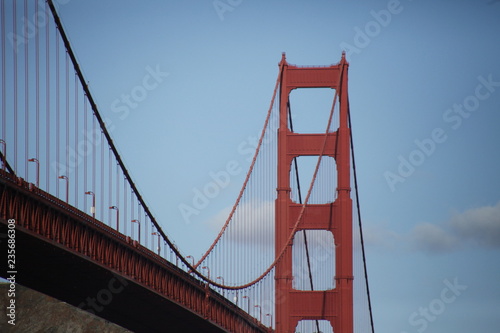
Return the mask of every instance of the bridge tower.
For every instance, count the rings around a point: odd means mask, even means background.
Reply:
[[[280,124],[278,132],[278,172],[276,209],[275,250],[277,256],[286,248],[277,264],[275,273],[276,333],[293,333],[300,320],[329,320],[335,333],[353,333],[353,280],[352,257],[352,201],[350,197],[350,136],[348,108],[348,65],[344,53],[339,64],[326,67],[300,67],[288,64],[283,53],[280,64],[282,71],[280,86]],[[292,242],[289,235],[293,230],[297,232],[303,230],[327,230],[333,234],[335,243],[335,264],[335,289],[319,291],[302,291],[293,289]],[[289,94],[296,88],[330,88],[335,89],[340,111],[332,116],[339,118],[339,129],[329,133],[298,134],[290,130],[288,111]],[[333,157],[337,167],[337,198],[331,203],[302,205],[291,200],[290,172],[293,159],[300,156],[316,156]]]

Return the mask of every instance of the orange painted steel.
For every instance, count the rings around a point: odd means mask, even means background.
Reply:
[[[300,67],[287,64],[284,53],[280,65],[282,69],[280,83],[280,126],[278,132],[278,176],[276,210],[275,249],[278,259],[275,269],[276,333],[293,333],[300,320],[329,320],[335,333],[353,333],[353,279],[352,256],[352,201],[350,197],[350,135],[348,123],[348,65],[344,53],[339,64],[326,67]],[[335,289],[320,291],[304,291],[294,290],[292,286],[292,253],[293,233],[306,229],[325,230],[332,232],[335,242]],[[289,94],[296,88],[330,88],[335,89],[332,113],[338,97],[339,103],[339,128],[333,132],[329,131],[331,118],[326,132],[322,134],[302,134],[290,132],[288,109]],[[303,205],[293,203],[291,197],[290,176],[292,161],[299,156],[334,157],[337,167],[337,197],[332,203],[307,205],[312,185]],[[319,159],[315,174],[319,166]]]
[[[25,235],[39,240],[48,246],[65,252],[67,256],[73,255],[120,276],[133,284],[140,285],[139,291],[151,292],[165,299],[161,303],[171,303],[192,314],[192,321],[203,319],[212,330],[209,331],[247,333],[269,332],[269,329],[203,283],[158,255],[110,227],[72,206],[16,176],[0,169],[0,227],[6,224],[8,219],[15,219],[18,236]],[[142,319],[123,316],[116,322],[127,328],[130,319],[133,323]],[[125,289],[123,296],[135,303],[137,294],[127,294]],[[54,280],[53,276],[58,276],[58,271],[47,271],[47,280]],[[61,281],[54,279],[63,286],[74,286],[75,281]],[[163,331],[171,323],[162,321],[163,327],[157,331]],[[58,265],[58,269],[71,271],[71,267]],[[23,257],[26,266],[32,264],[29,257]],[[29,279],[28,272],[24,271],[19,277]],[[45,258],[48,264],[55,258]],[[112,304],[120,307],[119,301]],[[23,243],[27,249],[31,244]],[[26,287],[34,287],[27,283]],[[148,304],[141,306],[146,309]],[[198,331],[193,327],[193,331]]]

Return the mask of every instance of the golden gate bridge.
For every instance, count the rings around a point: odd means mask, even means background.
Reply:
[[[155,218],[136,186],[120,155],[82,73],[53,1],[1,1],[0,16],[1,42],[0,209],[1,231],[6,233],[15,220],[15,265],[6,267],[3,259],[1,277],[15,274],[16,282],[55,297],[136,332],[365,332],[374,332],[359,211],[348,94],[348,65],[344,54],[338,64],[327,66],[299,67],[288,63],[284,53],[279,63],[277,79],[261,133],[250,167],[234,204],[221,221],[221,230],[212,244],[200,258],[185,256]],[[294,89],[331,88],[332,105],[325,119],[325,131],[321,133],[295,133],[293,126],[293,108],[289,96]],[[351,199],[352,183],[357,194]]]

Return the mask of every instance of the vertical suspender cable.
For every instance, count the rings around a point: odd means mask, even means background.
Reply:
[[[2,116],[2,135],[1,139],[5,141],[7,140],[6,129],[6,90],[5,86],[6,82],[6,75],[5,70],[6,72],[5,47],[5,6],[4,1],[0,1],[0,11],[1,9],[0,18],[1,40],[1,52],[2,56],[1,59],[1,68],[2,92],[1,90],[2,96],[1,100]],[[6,153],[2,151],[2,154]]]
[[[359,225],[362,254],[364,270],[365,280],[367,292],[369,311],[370,320],[372,333],[375,333],[373,318],[371,301],[367,269],[365,250],[364,245],[364,241],[362,229],[362,224],[359,199],[359,194],[357,178],[356,167],[354,155],[354,147],[352,131],[352,126],[350,113],[349,102],[347,111],[348,117],[351,147],[351,154],[353,166],[354,181],[356,196],[356,202],[357,210]]]
[[[66,52],[65,63],[65,88],[66,98],[65,102],[66,112],[66,144],[64,148],[66,152],[66,163],[65,167],[66,171],[65,173],[67,174],[69,170],[68,171],[69,165],[69,127],[70,129],[69,122],[69,69],[69,57],[67,53]]]
[[[24,94],[25,110],[24,114],[25,118],[25,139],[25,153],[26,155],[24,159],[25,165],[25,172],[26,178],[29,182],[29,176],[28,159],[32,157],[29,153],[29,116],[28,118],[29,110],[29,74],[29,59],[28,44],[30,43],[25,43],[24,48],[24,62],[25,60],[24,69],[25,73],[24,78]],[[26,0],[24,2],[24,17],[27,18],[28,16],[28,4]],[[26,37],[28,34],[28,20],[25,20],[24,25],[24,30],[23,32]],[[34,156],[37,158],[39,156]]]
[[[137,202],[137,214],[135,215],[137,218],[139,222],[139,224],[143,224],[144,222],[144,218],[143,220],[141,214],[140,203],[138,199]],[[140,245],[141,243],[141,238],[139,233],[138,235],[138,241]],[[139,228],[138,229],[138,234],[139,232]],[[142,226],[140,227],[141,229],[142,227]]]
[[[123,207],[120,206],[120,186],[119,167],[118,162],[116,165],[116,187],[115,204],[118,209],[122,209]]]
[[[101,211],[100,218],[101,222],[105,223],[104,220],[104,208],[105,204],[104,203],[105,198],[104,185],[104,145],[103,143],[104,139],[104,135],[101,133],[99,133],[100,137],[101,156],[100,160],[101,160],[100,172],[101,170],[100,181],[100,185],[101,183],[100,190],[100,196],[101,198],[100,203]]]
[[[137,219],[135,213],[134,215],[135,209],[134,198],[133,191],[131,191],[131,209],[130,207],[131,213],[130,220],[134,219],[137,220],[138,220],[138,217]],[[134,223],[131,222],[131,237],[134,238],[134,232],[135,228]],[[140,220],[139,222],[136,223],[140,223]],[[140,239],[139,242],[140,244]]]
[[[106,205],[110,207],[113,205],[112,198],[112,154],[111,150],[108,150],[108,200],[108,205]],[[111,209],[108,209],[108,223],[111,228],[112,226],[112,220]]]
[[[46,29],[45,33],[46,37],[46,46],[45,44],[46,51],[46,82],[45,86],[46,92],[46,157],[47,161],[46,165],[46,191],[50,193],[50,183],[49,178],[50,174],[48,164],[50,161],[50,139],[51,135],[50,128],[51,130],[50,123],[50,80],[50,44],[49,40],[50,34],[50,30],[48,22],[46,22]],[[45,4],[45,11],[47,15],[46,20],[48,16],[48,6],[49,5]]]
[[[36,149],[36,158],[39,158],[40,154],[39,155],[40,143],[40,81],[39,83],[40,77],[40,34],[36,32],[35,43],[35,68],[36,100],[36,106],[35,104],[36,110],[36,143],[35,141]],[[38,1],[35,1],[35,27],[39,27],[38,17],[37,12],[38,14]]]
[[[18,128],[17,114],[18,110],[17,97],[18,92],[17,90],[18,86],[17,67],[17,44],[13,48],[13,94],[14,102],[13,100],[14,110],[14,128],[13,132],[14,140],[14,171],[18,172],[17,164],[18,156],[17,151],[18,153],[18,140],[17,136]],[[17,37],[17,7],[16,5],[17,1],[13,1],[13,35]]]
[[[75,108],[74,121],[75,125],[74,136],[75,141],[74,152],[75,150],[74,157],[75,161],[74,162],[74,174],[75,180],[74,178],[75,198],[75,206],[78,207],[78,186],[79,180],[78,167],[79,159],[78,161],[79,156],[78,151],[78,124],[79,112],[79,108],[78,101],[79,103],[78,79],[76,75],[75,76],[74,85],[75,83],[74,92],[74,98]]]
[[[127,228],[128,222],[129,222],[127,218],[128,216],[127,212],[128,208],[127,201],[127,192],[126,179],[124,176],[123,181],[123,189],[124,197],[123,201],[124,205],[123,209],[124,211],[123,218],[124,230],[123,232],[126,236],[127,232]]]
[[[83,191],[89,191],[88,186],[87,180],[88,172],[88,156],[89,142],[85,141],[84,149],[85,149],[83,153],[84,157],[83,170],[84,179],[83,180]],[[88,121],[87,108],[87,100],[85,95],[83,95],[83,101],[84,107],[83,111],[84,127],[84,139],[87,134]],[[84,211],[87,211],[87,195],[84,195]],[[93,188],[92,191],[94,191]]]
[[[93,120],[92,125],[92,130],[90,134],[91,135],[87,134],[90,139],[88,143],[92,145],[92,171],[91,175],[92,183],[92,189],[91,189],[94,193],[95,196],[97,192],[96,185],[96,180],[97,176],[96,169],[97,141],[96,137],[98,133],[96,125],[96,118],[92,117]],[[94,212],[96,215],[96,207],[94,207]]]
[[[56,80],[55,79],[56,109],[56,130],[55,128],[56,135],[55,139],[56,151],[56,161],[57,165],[61,165],[60,154],[60,132],[61,128],[60,123],[60,58],[59,39],[59,35],[57,27],[55,30],[56,40],[55,70]],[[59,197],[59,187],[57,183],[56,184],[56,197]],[[56,174],[56,181],[58,180],[57,177],[60,175]]]

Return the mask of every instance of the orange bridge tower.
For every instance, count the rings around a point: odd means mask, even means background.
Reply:
[[[275,243],[276,256],[280,257],[276,265],[275,277],[276,333],[293,333],[300,320],[326,320],[330,322],[335,333],[353,333],[353,287],[352,248],[352,206],[350,180],[350,141],[348,91],[348,64],[343,53],[340,64],[324,67],[299,67],[287,63],[284,53],[281,60],[280,99],[280,123],[278,133],[278,162]],[[328,264],[335,265],[335,288],[330,290],[314,291],[297,290],[292,287],[293,275],[292,248],[294,235],[301,230],[325,230],[332,233],[335,244],[335,260]],[[325,204],[308,204],[309,192],[304,203],[294,203],[291,198],[290,173],[293,159],[300,156],[333,157],[337,168],[336,187],[336,198]],[[328,130],[324,133],[296,133],[291,130],[289,115],[289,94],[297,88],[330,88],[335,90],[331,117],[338,117],[339,128],[334,131]],[[338,108],[334,107],[338,99]]]

